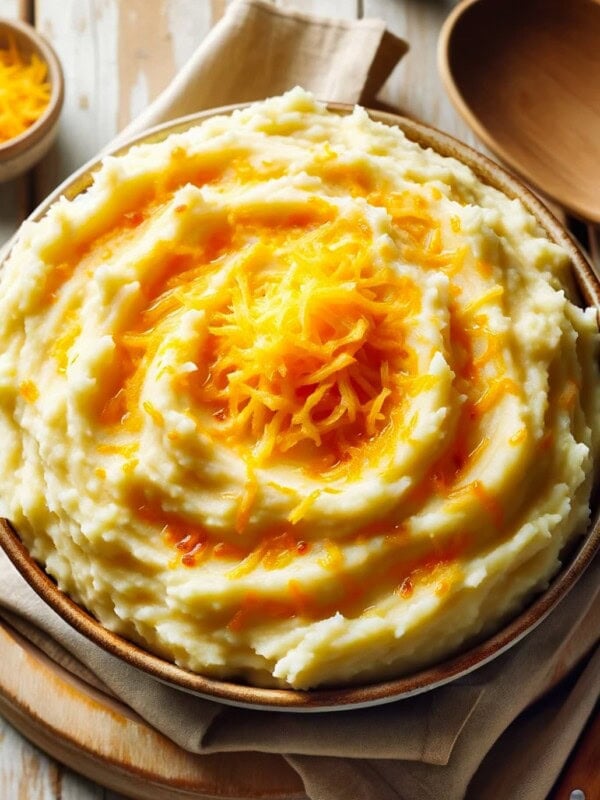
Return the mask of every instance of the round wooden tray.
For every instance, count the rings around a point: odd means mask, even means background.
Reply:
[[[281,756],[258,753],[227,753],[201,756],[185,752],[152,728],[127,707],[83,682],[52,661],[4,622],[0,622],[0,713],[28,739],[54,758],[96,782],[138,800],[176,800],[183,798],[203,800],[306,800],[301,780]]]

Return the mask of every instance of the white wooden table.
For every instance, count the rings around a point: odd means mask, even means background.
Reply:
[[[29,176],[0,187],[0,243],[10,235],[27,213],[53,189],[59,182],[99,150],[166,85],[225,10],[228,0],[0,0],[0,16],[24,18],[31,22],[52,42],[63,64],[66,82],[66,97],[58,142],[48,157]],[[391,30],[409,41],[411,49],[391,77],[381,97],[384,101],[408,114],[439,127],[477,147],[476,140],[451,107],[440,86],[436,66],[437,33],[443,20],[454,3],[450,0],[276,0],[281,5],[333,16],[378,16],[384,18]],[[42,754],[0,718],[0,800],[119,800],[120,796],[89,782]]]

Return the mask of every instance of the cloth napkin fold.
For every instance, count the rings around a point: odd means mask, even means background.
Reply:
[[[408,48],[407,43],[389,32],[381,19],[350,20],[321,18],[280,8],[259,0],[240,0],[230,6],[225,16],[212,30],[164,92],[119,134],[116,141],[120,142],[159,123],[205,109],[258,100],[282,93],[298,85],[310,90],[317,98],[352,104],[372,105],[376,95]]]
[[[518,797],[522,800],[542,800],[548,792],[590,713],[600,689],[600,651],[593,651],[598,636],[600,565],[598,558],[556,610],[520,643],[494,661],[451,685],[386,706],[345,712],[306,715],[238,709],[188,695],[155,681],[95,646],[71,628],[40,600],[1,552],[0,557],[0,608],[3,619],[58,663],[97,688],[119,698],[160,731],[188,751],[203,753],[246,750],[279,753],[299,772],[310,800],[458,800],[466,796],[478,800]],[[330,20],[285,11],[260,0],[237,0],[164,93],[121,133],[114,145],[162,121],[211,107],[264,98],[301,84],[322,99],[369,104],[408,46],[389,33],[381,20]],[[549,702],[530,704],[558,684]]]

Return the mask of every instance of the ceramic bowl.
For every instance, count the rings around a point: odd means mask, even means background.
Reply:
[[[9,35],[13,37],[19,50],[26,56],[35,54],[46,63],[48,70],[48,79],[51,85],[51,96],[47,107],[38,119],[21,134],[0,144],[0,182],[6,182],[27,171],[45,155],[55,140],[58,130],[58,124],[64,97],[64,82],[62,70],[58,57],[47,41],[31,26],[23,22],[0,18],[0,48],[6,47]]]
[[[342,710],[381,704],[427,691],[465,675],[506,651],[540,623],[574,585],[592,559],[600,544],[600,521],[595,507],[593,521],[584,537],[580,538],[564,556],[562,568],[545,591],[499,631],[442,663],[396,679],[377,682],[367,685],[305,691],[253,687],[245,684],[209,678],[186,670],[153,654],[109,631],[59,589],[53,581],[33,560],[15,532],[6,521],[0,522],[0,543],[14,564],[35,591],[65,620],[88,639],[124,661],[161,681],[189,692],[228,704],[264,709],[295,711],[321,711]],[[427,126],[390,114],[370,112],[373,118],[386,124],[399,126],[409,138],[444,155],[457,158],[471,167],[482,181],[500,190],[511,198],[518,197],[544,228],[551,239],[564,248],[570,255],[573,273],[584,303],[600,309],[600,284],[575,241],[543,204],[517,180],[490,160],[449,136]],[[33,219],[42,217],[52,202],[62,194],[72,198],[89,186],[100,161],[92,161],[58,188],[35,213]],[[171,133],[182,131],[217,113],[230,113],[235,106],[194,115],[159,127],[119,148],[116,152],[123,152],[133,143],[159,141]],[[340,114],[349,113],[350,107],[333,104],[329,107]]]

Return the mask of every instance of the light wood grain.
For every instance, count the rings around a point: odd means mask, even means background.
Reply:
[[[281,757],[256,753],[241,753],[198,756],[185,752],[151,728],[125,706],[89,686],[48,659],[34,647],[8,628],[0,628],[0,648],[4,656],[0,668],[0,710],[30,739],[56,758],[115,789],[124,791],[141,800],[170,800],[219,795],[225,800],[243,797],[267,797],[273,800],[303,800],[304,796],[300,779]],[[61,771],[50,763],[47,769],[43,761],[29,754],[20,760],[35,763],[37,769],[26,769],[45,791],[63,784]]]
[[[359,16],[360,0],[277,0],[276,4],[286,8],[300,11],[303,13],[310,13],[337,18],[355,19]]]
[[[110,142],[117,132],[159,94],[205,36],[226,7],[226,3],[185,0],[152,0],[151,11],[147,0],[94,0],[84,3],[79,0],[35,0],[36,26],[53,44],[62,61],[67,78],[65,104],[57,143],[52,154],[36,172],[36,201],[41,201],[53,188]]]
[[[402,2],[391,2],[387,0],[363,0],[364,17],[383,17],[391,31],[408,41],[411,49],[402,60],[384,87],[381,96],[383,101],[409,116],[443,130],[477,149],[482,149],[478,141],[456,112],[443,91],[437,70],[437,43],[438,33],[445,18],[454,4],[451,0],[406,0]]]

